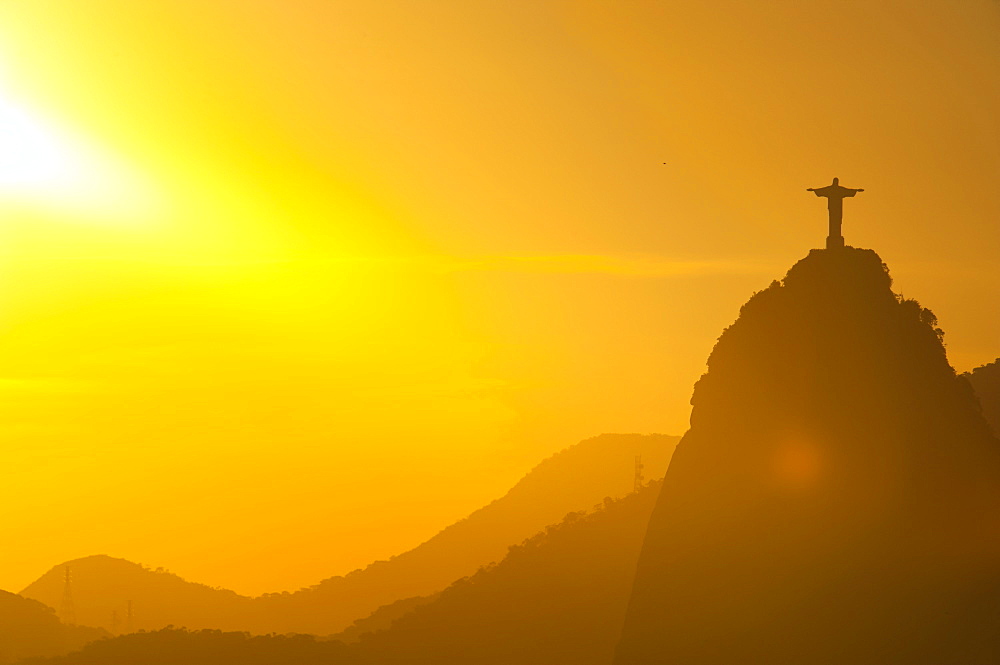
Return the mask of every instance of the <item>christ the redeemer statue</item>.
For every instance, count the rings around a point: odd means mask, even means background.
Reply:
[[[821,188],[810,188],[806,191],[811,191],[820,197],[828,198],[829,222],[829,234],[827,238],[827,249],[844,248],[844,239],[841,233],[843,209],[843,198],[852,197],[864,189],[853,189],[840,186],[839,179],[835,177],[831,185]]]

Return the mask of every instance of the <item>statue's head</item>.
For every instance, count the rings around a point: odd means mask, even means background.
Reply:
[[[839,178],[835,177],[833,179],[833,185],[839,185]]]

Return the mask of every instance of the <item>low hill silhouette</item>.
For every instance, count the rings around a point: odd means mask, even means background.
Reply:
[[[233,628],[248,615],[253,599],[229,591],[191,582],[162,569],[154,570],[128,560],[101,555],[96,555],[75,560],[56,566],[20,593],[55,608],[62,598],[64,571],[67,566],[71,569],[77,621],[81,624],[110,629],[113,612],[119,619],[119,629],[124,629],[129,600],[133,609],[132,630],[154,630],[171,625],[185,626],[193,628]]]
[[[1000,358],[993,362],[976,368],[963,375],[971,384],[980,402],[983,414],[995,434],[1000,435]]]
[[[578,443],[544,460],[503,496],[406,553],[292,593],[269,594],[253,599],[227,591],[189,583],[170,573],[153,571],[120,559],[90,557],[67,563],[73,570],[77,617],[81,624],[107,626],[113,610],[123,616],[125,602],[132,599],[135,610],[134,629],[157,630],[168,625],[268,633],[306,633],[325,635],[345,630],[352,622],[398,600],[436,594],[455,580],[475,573],[478,568],[501,559],[511,544],[520,542],[569,513],[591,508],[607,496],[620,497],[633,490],[633,456],[641,454],[648,479],[662,477],[678,438],[653,434],[604,434]],[[23,595],[57,607],[62,593],[63,565],[55,567],[23,591]]]
[[[51,609],[39,602],[0,590],[0,665],[8,665],[30,657],[46,657],[57,656],[77,650],[85,644],[106,636],[105,632],[97,629],[62,624]]]
[[[440,597],[440,593],[427,596],[417,596],[400,600],[381,607],[366,617],[357,620],[341,632],[324,638],[338,640],[348,645],[357,642],[365,635],[390,628],[395,621],[419,607],[430,604]]]
[[[320,641],[309,635],[273,635],[253,636],[244,632],[225,632],[214,630],[191,631],[168,628],[153,632],[134,633],[92,643],[81,650],[64,657],[26,660],[22,665],[173,665],[304,665],[368,665],[356,656],[342,643],[334,641]]]
[[[691,428],[677,448],[650,522],[616,659],[617,665],[751,663],[792,664],[971,665],[995,663],[1000,652],[1000,571],[1000,442],[992,436],[969,384],[949,366],[934,315],[916,302],[894,295],[887,268],[873,251],[847,248],[813,251],[743,307],[737,321],[722,334],[694,391]]]

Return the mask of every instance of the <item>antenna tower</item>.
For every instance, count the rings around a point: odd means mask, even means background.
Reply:
[[[644,467],[641,460],[641,455],[636,455],[635,458],[634,485],[634,492],[638,492],[643,486],[643,469]]]
[[[60,608],[59,617],[64,624],[72,625],[76,624],[75,607],[72,594],[71,579],[71,570],[69,565],[66,565],[64,572],[64,590]]]
[[[133,603],[132,599],[127,601],[126,626],[125,633],[133,633]]]

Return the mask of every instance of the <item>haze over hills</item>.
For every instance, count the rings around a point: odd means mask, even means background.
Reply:
[[[754,295],[720,338],[695,389],[691,425],[673,459],[646,535],[616,665],[758,663],[779,665],[865,663],[909,665],[994,664],[1000,649],[996,620],[1000,612],[1000,442],[992,436],[969,384],[948,365],[935,316],[916,302],[893,295],[888,269],[873,251],[849,248],[812,251],[779,282]]]
[[[608,496],[621,497],[633,489],[634,456],[641,454],[649,477],[658,479],[664,473],[678,438],[661,435],[605,434],[579,443],[556,454],[539,464],[504,496],[447,528],[421,546],[385,562],[379,562],[343,577],[335,577],[295,594],[264,596],[262,600],[270,629],[279,632],[298,631],[319,634],[336,632],[381,606],[399,599],[437,592],[455,580],[473,573],[481,566],[502,559],[511,544],[522,541],[571,512],[590,509]]]
[[[119,628],[123,629],[129,600],[133,610],[132,629],[137,630],[150,630],[172,625],[192,627],[235,628],[239,620],[246,616],[253,599],[225,590],[187,581],[167,571],[150,569],[140,564],[103,555],[95,555],[56,566],[21,592],[23,596],[37,600],[51,607],[58,607],[63,593],[63,573],[67,566],[71,569],[77,620],[82,625],[97,626],[110,629],[113,612],[120,620]]]
[[[608,497],[622,497],[633,489],[634,455],[642,455],[646,478],[661,478],[678,438],[661,435],[605,434],[579,443],[553,455],[536,466],[504,496],[449,527],[416,548],[391,559],[293,593],[270,594],[253,599],[228,591],[191,583],[169,573],[153,571],[123,560],[99,556],[68,562],[73,571],[78,620],[81,624],[107,626],[114,610],[123,616],[126,601],[132,600],[135,610],[134,629],[155,630],[169,625],[257,632],[333,634],[384,606],[405,598],[435,594],[457,579],[473,574],[480,567],[501,559],[511,544],[520,542],[572,512],[590,509]],[[58,565],[24,590],[22,594],[57,608],[63,593],[63,565]]]
[[[107,635],[103,630],[85,627],[66,625],[60,622],[51,609],[41,603],[4,591],[0,591],[0,665],[8,665],[25,658],[58,656],[80,648],[84,645]]]
[[[692,424],[665,479],[631,495],[633,455],[642,454],[650,478],[662,475],[676,439],[657,435],[602,435],[568,448],[541,463],[504,496],[406,554],[301,591],[251,599],[105,556],[72,561],[79,614],[111,615],[101,598],[137,596],[136,628],[177,625],[270,632],[342,633],[324,641],[168,630],[96,643],[52,665],[106,665],[182,653],[194,665],[227,662],[425,663],[435,665],[574,662],[581,665],[733,662],[976,665],[994,662],[1000,643],[992,627],[1000,611],[1000,579],[993,567],[1000,545],[1000,446],[983,417],[997,403],[995,363],[959,378],[948,364],[933,313],[893,294],[887,268],[872,250],[816,250],[741,308],[739,320],[722,334],[693,396]],[[57,604],[62,592],[62,571],[58,567],[28,588]],[[520,536],[545,519],[551,526],[525,540]]]
[[[576,665],[604,665],[611,662],[632,587],[637,559],[661,483],[657,481],[622,499],[608,502],[590,515],[570,514],[564,521],[512,548],[502,561],[448,587],[432,601],[395,620],[388,629],[362,636],[357,649],[371,663],[404,663],[438,665],[468,663],[484,665],[572,663]]]
[[[581,665],[760,662],[776,664],[987,665],[1000,653],[1000,576],[994,568],[1000,549],[1000,442],[991,433],[970,383],[949,367],[933,313],[892,293],[888,270],[874,251],[846,248],[813,251],[778,282],[753,296],[721,337],[693,394],[692,430],[685,436],[665,478],[621,499],[606,499],[593,513],[574,513],[508,550],[503,559],[428,594],[402,594],[326,641],[169,630],[102,641],[50,665],[125,665],[148,654],[166,664],[175,653],[193,665],[233,662],[306,662],[445,665],[567,662]],[[631,490],[631,475],[599,469],[639,452],[623,444],[659,446],[664,466],[674,439],[658,436],[604,435],[572,447],[543,462],[504,497],[441,533],[435,547],[457,562],[460,543],[479,543],[485,529],[515,528],[536,503],[551,511],[558,501],[594,505],[593,486]],[[327,613],[338,597],[325,582],[310,590],[252,600],[235,596],[244,621],[270,619],[275,608],[289,608],[289,622],[300,612]],[[430,548],[396,571],[390,568],[405,555],[352,574],[362,581],[369,570],[390,567],[389,581],[415,569],[436,550]],[[661,467],[643,450],[652,477]],[[413,588],[398,583],[370,588],[379,590]],[[576,491],[551,491],[565,481]]]
[[[619,500],[608,499],[590,514],[572,513],[563,520],[510,549],[503,560],[453,584],[432,598],[410,598],[381,609],[344,634],[327,641],[250,638],[244,635],[182,632],[171,630],[126,636],[88,646],[80,653],[52,661],[50,665],[126,665],[133,662],[172,663],[164,654],[183,654],[188,665],[214,665],[232,662],[327,662],[333,665],[406,663],[434,665],[474,663],[484,665],[573,663],[577,665],[600,665],[610,662],[623,619],[646,526],[662,482],[656,481]],[[345,648],[339,642],[345,637],[354,643]]]

